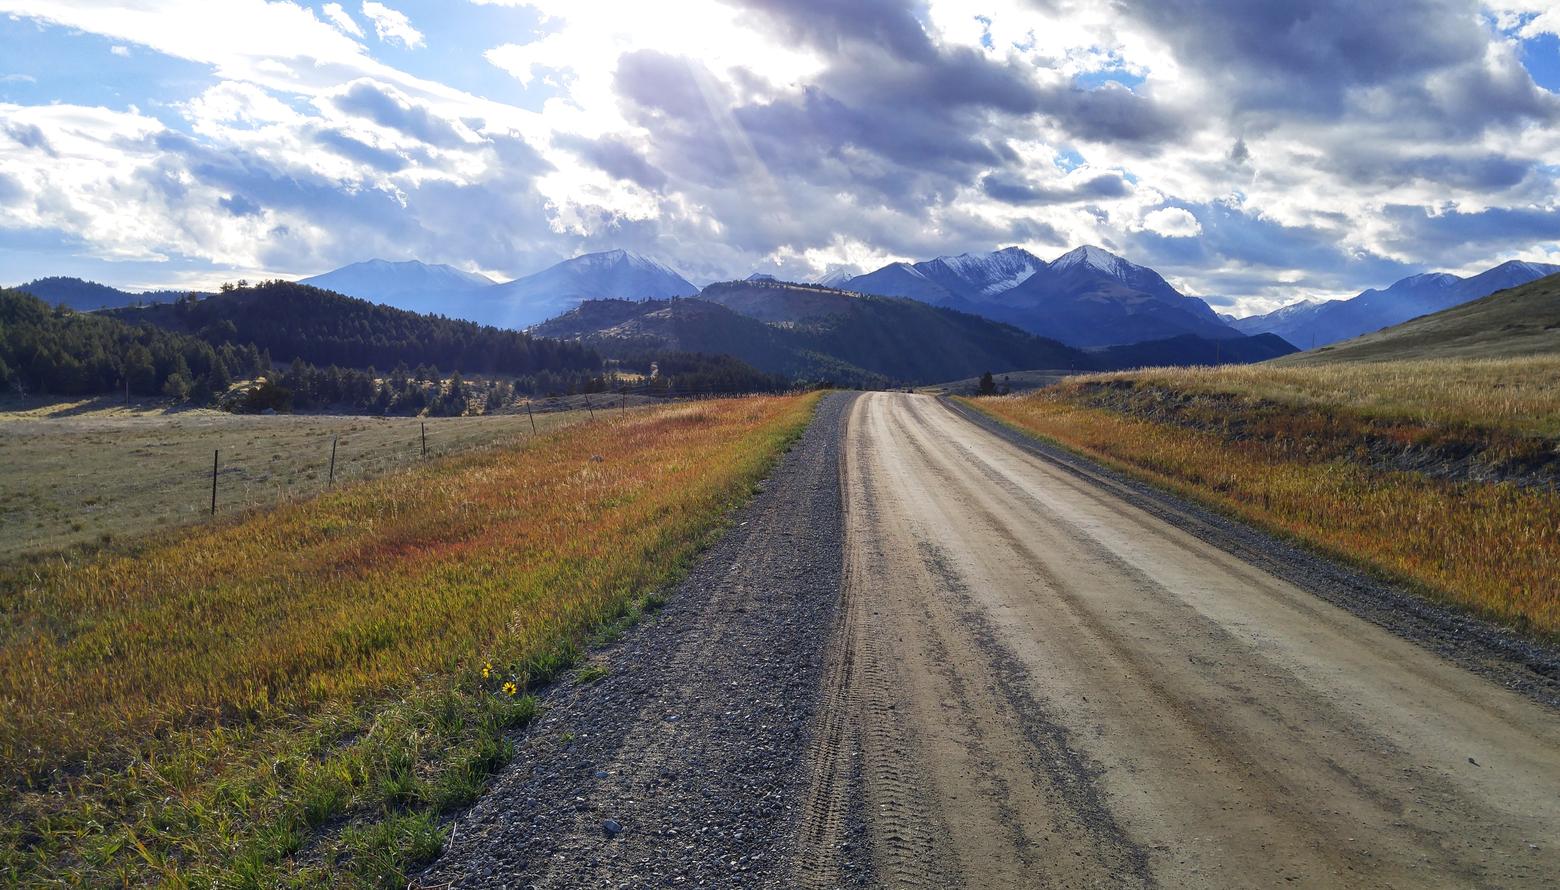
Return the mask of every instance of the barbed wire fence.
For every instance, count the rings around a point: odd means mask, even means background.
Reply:
[[[546,396],[515,395],[495,410],[478,415],[394,418],[416,423],[403,444],[380,436],[366,447],[356,445],[352,431],[321,433],[319,468],[298,470],[283,477],[262,457],[231,446],[214,448],[209,479],[210,497],[208,512],[211,517],[310,497],[344,483],[380,476],[443,456],[483,448],[517,444],[552,432],[555,428],[537,424],[538,417],[585,411],[588,421],[623,415],[635,407],[759,395],[789,395],[807,391],[803,388],[769,391],[716,387],[677,387],[645,381],[616,385],[594,392]],[[498,436],[469,436],[449,438],[439,429],[452,421],[468,424],[524,414],[527,421],[519,430]],[[379,415],[355,415],[366,423],[380,419]],[[481,400],[480,389],[473,398]],[[318,485],[305,484],[317,479]]]

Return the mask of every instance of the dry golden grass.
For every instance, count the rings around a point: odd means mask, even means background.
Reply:
[[[376,835],[342,834],[337,845],[361,842],[424,857],[437,849],[436,811],[470,797],[484,766],[498,762],[502,726],[518,718],[501,683],[520,693],[570,660],[592,630],[625,614],[675,576],[811,415],[815,397],[755,397],[619,412],[526,443],[453,457],[246,517],[165,535],[131,553],[27,565],[2,580],[0,657],[0,762],[11,790],[0,872],[19,880],[116,881],[127,875],[194,873],[209,881],[234,880],[235,861],[276,881],[313,827],[342,813],[367,813]],[[359,878],[402,882],[400,854],[383,853],[384,865]],[[332,769],[318,776],[318,739],[364,739],[324,758]],[[147,816],[167,789],[177,789],[177,817]],[[355,870],[375,860],[364,852],[349,858]],[[279,778],[275,763],[295,763]],[[326,868],[326,884],[343,878]]]
[[[220,450],[219,514],[273,506],[286,499],[314,496],[326,487],[333,438],[338,438],[337,484],[404,469],[421,461],[421,427],[426,423],[430,452],[437,456],[531,437],[531,419],[523,413],[461,417],[418,418],[321,415],[236,415],[211,409],[166,410],[144,406],[128,409],[102,398],[73,403],[54,403],[0,410],[0,507],[0,561],[75,545],[125,541],[147,531],[207,520],[213,450]],[[581,405],[577,411],[544,413],[540,404],[534,422],[542,434],[590,416]]]
[[[1446,426],[1491,425],[1506,433],[1553,428],[1560,363],[1546,359],[1458,363],[1436,362],[1342,367],[1174,369],[1075,378],[1035,394],[978,400],[971,403],[1010,424],[1414,586],[1435,597],[1543,635],[1560,635],[1560,493],[1551,488],[1437,479],[1415,472],[1381,470],[1356,457],[1349,442],[1305,448],[1307,435],[1355,435],[1368,428],[1336,416],[1387,417],[1393,434],[1436,438]],[[1266,404],[1257,435],[1230,438],[1213,429],[1153,421],[1089,404],[1104,381],[1163,391],[1236,394],[1288,404],[1293,437],[1282,434],[1285,415]],[[1224,411],[1254,410],[1253,403],[1237,399],[1218,403]]]
[[[1444,359],[1392,362],[1291,365],[1259,364],[1212,367],[1160,368],[1070,378],[1069,385],[1111,380],[1130,380],[1140,385],[1158,385],[1184,392],[1223,392],[1275,401],[1286,405],[1330,411],[1348,411],[1362,416],[1404,420],[1427,425],[1474,425],[1502,429],[1515,434],[1560,437],[1560,355],[1503,359]]]

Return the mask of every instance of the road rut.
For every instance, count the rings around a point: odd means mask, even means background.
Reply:
[[[821,888],[852,879],[851,812],[865,819],[874,883],[886,886],[1478,886],[1539,887],[1560,884],[1560,716],[1217,547],[961,417],[930,397],[882,393],[860,397],[850,412],[842,455],[845,539],[842,599],[823,676],[823,704],[812,735],[806,805],[795,854],[795,884]]]

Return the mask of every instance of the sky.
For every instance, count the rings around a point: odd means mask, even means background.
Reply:
[[[793,280],[1017,244],[1048,260],[1079,244],[1097,244],[1150,267],[1224,311],[1247,315],[1300,299],[1344,296],[1427,270],[1471,273],[1511,258],[1560,262],[1560,8],[1554,0],[1325,0],[1251,3],[1246,0],[692,0],[398,0],[310,3],[281,0],[0,0],[0,283],[71,274],[129,288],[207,288],[239,278],[300,277],[368,258],[419,259],[512,279],[582,252],[621,247],[664,261],[698,283],[764,272]]]

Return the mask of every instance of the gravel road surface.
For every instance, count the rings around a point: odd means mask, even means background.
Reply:
[[[563,682],[543,698],[544,714],[517,739],[517,756],[484,797],[457,822],[448,852],[417,880],[418,886],[578,888],[669,886],[791,887],[792,852],[808,773],[802,762],[817,709],[823,657],[839,601],[842,536],[838,463],[844,421],[853,395],[826,396],[808,430],[694,571],[671,592],[666,606],[596,657],[610,673],[586,686]]]
[[[813,826],[843,824],[855,797],[864,795],[875,882],[885,886],[1451,886],[1554,887],[1560,878],[1560,715],[1204,540],[927,396],[865,394],[852,407],[845,448],[846,561],[840,635],[831,654],[814,758],[849,763],[859,750],[860,789],[817,770],[798,856],[807,886],[831,886],[851,871],[836,855],[842,838]]]
[[[457,826],[449,852],[417,881],[421,886],[1092,887],[1170,886],[1560,887],[1560,710],[1555,707],[1560,661],[1553,649],[1523,642],[1043,446],[973,413],[927,396],[875,393],[827,398],[807,434],[661,612],[598,656],[611,672],[592,685],[561,684],[547,695],[545,716],[521,733],[516,761]]]

